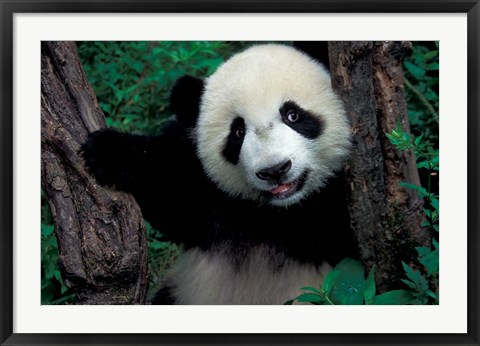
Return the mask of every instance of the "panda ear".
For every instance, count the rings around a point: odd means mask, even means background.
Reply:
[[[329,62],[328,45],[328,41],[293,41],[293,46],[300,51],[308,55],[315,60],[321,63],[329,70]]]
[[[199,108],[204,86],[204,82],[202,79],[187,75],[185,75],[177,80],[172,90],[170,98],[170,110],[176,115],[177,119],[182,126],[186,128],[194,127],[199,114]]]

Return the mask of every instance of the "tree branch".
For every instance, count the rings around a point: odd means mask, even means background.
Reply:
[[[103,114],[99,108],[96,98],[84,74],[77,52],[75,42],[42,42],[41,115],[42,186],[47,197],[55,223],[55,230],[58,242],[60,268],[65,284],[76,293],[80,304],[141,304],[145,302],[148,279],[146,231],[141,212],[134,198],[129,195],[100,187],[86,171],[79,152],[82,143],[86,141],[89,133],[106,127]]]
[[[403,274],[401,260],[408,262],[416,256],[414,247],[428,243],[428,233],[421,227],[423,202],[415,193],[400,186],[401,181],[420,185],[415,159],[412,153],[396,151],[385,136],[385,132],[390,132],[400,120],[405,131],[409,133],[409,126],[404,98],[402,60],[409,45],[401,42],[356,42],[329,42],[330,65],[333,86],[345,102],[346,110],[351,122],[354,147],[352,157],[346,169],[346,176],[349,194],[349,208],[351,216],[351,225],[358,242],[361,259],[368,268],[376,264],[376,278],[379,292],[399,287]]]

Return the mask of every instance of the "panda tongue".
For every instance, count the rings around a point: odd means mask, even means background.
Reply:
[[[288,191],[290,189],[292,184],[290,183],[288,184],[282,184],[271,190],[269,191],[274,195],[275,195]]]

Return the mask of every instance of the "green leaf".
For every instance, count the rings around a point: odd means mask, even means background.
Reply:
[[[42,236],[46,237],[51,236],[54,230],[54,225],[51,225],[41,224],[41,232]]]
[[[374,297],[376,293],[375,276],[374,277],[375,269],[375,265],[373,265],[369,273],[365,284],[364,295],[365,300],[365,304],[372,304],[373,300]]]
[[[402,265],[405,271],[406,275],[409,280],[406,280],[402,279],[402,281],[417,292],[421,293],[426,291],[428,288],[428,283],[426,279],[419,271],[415,271],[404,262],[402,260]]]
[[[337,279],[340,274],[340,271],[333,269],[327,274],[323,282],[323,288],[328,297]]]
[[[387,133],[385,133],[386,137],[393,143],[393,141],[395,141],[399,138],[396,135],[395,131],[391,131],[393,132],[391,134]]]
[[[428,247],[424,246],[415,247],[415,248],[419,256],[424,256],[431,252],[431,249]]]
[[[424,187],[409,183],[404,182],[400,182],[400,186],[405,187],[409,189],[417,191],[419,197],[424,198],[428,193],[426,189]]]
[[[69,289],[64,285],[62,283],[61,288],[61,294],[63,295],[67,292],[68,292]]]
[[[143,70],[144,67],[142,62],[137,60],[138,61],[133,62],[131,66],[138,74],[141,74]]]
[[[110,114],[111,112],[111,105],[108,103],[102,103],[101,101],[100,106],[103,112]]]
[[[311,293],[304,293],[295,298],[296,301],[306,303],[315,303],[320,304],[324,303],[324,299],[319,295]]]
[[[416,249],[419,255],[418,262],[424,266],[429,276],[433,276],[438,274],[439,270],[439,253],[437,247],[433,251],[427,247],[417,247]],[[439,244],[435,242],[437,246]]]
[[[402,265],[406,275],[408,279],[415,283],[419,281],[420,279],[420,272],[414,270],[404,262],[402,260]]]
[[[422,227],[426,227],[430,226],[430,222],[428,221],[423,221],[421,224]]]
[[[438,298],[437,293],[436,295],[433,291],[429,290],[428,290],[427,289],[426,294],[429,296],[435,299],[436,301]]]
[[[420,274],[418,289],[419,292],[422,293],[427,291],[429,287],[428,281],[427,280],[424,276]]]
[[[42,289],[41,294],[41,303],[42,305],[51,304],[54,294],[53,293],[53,285],[51,288],[49,285],[48,289]]]
[[[364,291],[365,283],[364,270],[360,262],[348,258],[341,261],[334,269],[335,270],[340,271],[329,296],[330,300],[335,304],[350,305],[362,305],[364,300]]]
[[[294,301],[294,299],[289,300],[287,301],[282,305],[292,305]]]
[[[430,202],[431,204],[435,209],[437,212],[439,209],[439,200],[433,196],[431,194],[430,198]]]
[[[419,136],[420,137],[415,138],[414,145],[418,147],[420,144],[423,137],[423,134]]]
[[[406,60],[404,64],[406,68],[415,78],[420,79],[425,75],[426,71],[418,66]]]
[[[163,250],[169,247],[170,246],[169,243],[165,242],[157,241],[153,241],[155,242],[149,242],[148,247],[154,250]]]
[[[434,58],[438,57],[438,55],[439,51],[437,50],[431,50],[433,51],[426,52],[424,55],[425,60],[430,60]]]
[[[417,163],[417,168],[420,169],[420,168],[424,168],[428,169],[430,166],[429,162],[427,161],[421,161]]]
[[[108,118],[105,118],[107,126],[110,127],[114,127],[116,122],[110,117],[106,117]]]
[[[373,305],[404,305],[411,304],[414,299],[413,295],[407,290],[395,290],[386,292],[375,297],[373,301]]]
[[[204,59],[200,61],[199,62],[197,65],[199,69],[207,67],[209,73],[213,73],[218,67],[220,64],[224,62],[224,59],[222,57],[218,57],[216,58],[208,59]]]
[[[417,290],[417,286],[416,283],[406,279],[402,279],[400,280],[404,283],[410,288],[415,291]]]
[[[56,268],[53,272],[53,276],[61,283],[63,282],[63,280],[61,276],[60,271],[57,269]]]
[[[321,295],[321,292],[317,289],[313,287],[306,286],[306,287],[299,288],[302,290],[312,291],[313,292],[317,294]]]

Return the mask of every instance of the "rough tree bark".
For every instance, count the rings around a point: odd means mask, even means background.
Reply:
[[[41,52],[41,145],[42,185],[48,200],[55,223],[55,230],[58,242],[60,268],[65,284],[77,294],[79,304],[145,304],[148,278],[147,257],[147,238],[141,212],[132,196],[100,187],[85,170],[83,161],[79,155],[80,146],[86,139],[89,133],[106,127],[105,119],[85,75],[74,42],[43,42]]]
[[[415,159],[411,151],[397,151],[389,142],[385,135],[397,126],[398,119],[406,132],[410,132],[404,95],[402,61],[411,46],[407,42],[330,42],[329,46],[330,66],[333,86],[345,102],[347,111],[352,127],[354,150],[346,170],[347,188],[349,195],[349,206],[351,217],[351,226],[358,241],[361,259],[369,269],[375,263],[377,287],[381,291],[398,287],[403,274],[401,261],[408,262],[415,257],[414,246],[429,244],[428,232],[421,227],[423,202],[415,193],[400,186],[401,181],[420,185]]]

